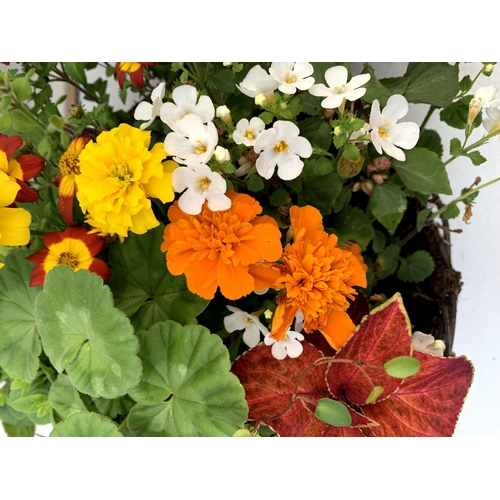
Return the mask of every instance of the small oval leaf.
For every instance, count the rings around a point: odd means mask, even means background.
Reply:
[[[381,386],[375,386],[370,393],[366,400],[365,404],[367,404],[374,403],[379,396],[384,392],[384,388]]]
[[[335,427],[342,427],[349,426],[352,422],[352,418],[346,406],[338,401],[327,398],[319,399],[315,412],[315,416],[319,419]]]
[[[384,368],[387,374],[393,377],[398,378],[406,378],[411,376],[415,374],[419,371],[420,367],[420,361],[414,357],[406,356],[402,356],[393,359],[389,361],[384,364]]]

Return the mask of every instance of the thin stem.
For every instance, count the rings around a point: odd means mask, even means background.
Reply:
[[[118,432],[123,433],[127,425],[127,423],[128,415],[127,415],[120,425],[118,429]]]
[[[425,126],[433,113],[435,111],[436,107],[431,105],[420,127],[421,131],[422,130],[426,127]]]

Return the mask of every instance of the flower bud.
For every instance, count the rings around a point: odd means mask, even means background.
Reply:
[[[257,95],[254,100],[256,105],[263,107],[268,103],[268,101],[266,97],[263,93],[261,93]]]
[[[342,156],[339,161],[337,165],[337,170],[339,175],[343,178],[350,178],[355,176],[361,171],[364,161],[364,157],[360,154],[357,159],[354,161],[349,160]]]
[[[81,106],[72,104],[70,109],[69,112],[70,116],[76,118],[80,118],[84,116],[84,112]]]
[[[216,146],[214,153],[214,156],[217,162],[221,164],[225,162],[230,161],[230,154],[228,150],[220,146]]]
[[[495,62],[487,62],[482,64],[485,66],[483,67],[482,72],[485,76],[491,76],[492,73],[494,69]]]
[[[374,164],[377,169],[382,170],[389,168],[391,166],[391,162],[387,157],[383,156],[380,157],[374,160]]]
[[[230,110],[226,107],[228,106],[222,105],[224,106],[219,106],[216,110],[216,117],[220,118],[226,125],[230,125],[232,121]]]

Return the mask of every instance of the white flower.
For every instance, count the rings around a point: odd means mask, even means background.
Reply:
[[[304,164],[298,157],[309,158],[312,153],[312,146],[308,140],[299,136],[300,129],[292,122],[279,120],[274,123],[273,128],[263,131],[255,144],[254,149],[256,153],[261,153],[256,162],[257,173],[266,179],[272,178],[276,165],[278,166],[278,176],[284,180],[291,180],[299,176],[302,171]]]
[[[233,138],[236,144],[243,144],[246,146],[254,146],[258,138],[261,134],[265,127],[264,122],[258,117],[254,117],[249,121],[246,119],[242,119],[236,124],[236,129],[233,133]]]
[[[360,130],[351,133],[349,137],[352,140],[354,140],[364,136],[367,135],[370,129],[370,125],[369,123],[365,123]],[[360,142],[367,142],[366,138],[365,140],[359,141]]]
[[[406,149],[410,149],[414,147],[418,141],[419,135],[419,126],[412,122],[398,123],[398,120],[405,116],[409,110],[408,101],[401,95],[397,94],[391,96],[388,100],[385,108],[380,112],[379,100],[375,100],[372,105],[370,118],[371,134],[371,138],[373,145],[379,154],[384,150],[389,155],[400,161],[404,161],[406,157],[404,152],[396,146]]]
[[[486,113],[488,118],[483,119],[483,125],[487,130],[489,135],[497,131],[500,127],[500,104],[495,107],[490,107],[486,109]]]
[[[304,336],[300,333],[290,330],[288,330],[280,341],[273,339],[268,335],[266,335],[264,341],[266,345],[273,345],[271,350],[273,357],[279,360],[283,360],[288,356],[291,358],[297,358],[303,351],[303,346],[300,341],[304,340]]]
[[[182,125],[184,133],[170,132],[165,139],[164,146],[166,151],[169,155],[174,156],[175,161],[182,164],[193,163],[207,163],[212,156],[218,141],[218,136],[216,128],[212,121],[204,125],[201,118],[193,113],[183,118]]]
[[[415,350],[421,352],[431,354],[442,357],[444,352],[445,346],[444,342],[441,340],[435,340],[433,336],[428,334],[425,334],[419,331],[415,331],[411,337],[411,341]]]
[[[250,161],[244,156],[242,156],[238,161],[239,167],[234,174],[237,177],[242,177],[249,173],[252,168],[254,165],[254,163]]]
[[[244,94],[253,98],[262,93],[266,95],[272,94],[274,90],[278,88],[278,84],[275,79],[271,76],[260,66],[256,65],[249,71],[243,81],[236,87]]]
[[[278,89],[282,92],[288,94],[294,94],[297,89],[302,90],[307,90],[311,88],[315,81],[313,77],[309,76],[313,74],[314,70],[313,66],[309,63],[305,62],[277,62],[271,64],[269,71],[272,77],[277,81],[279,85]]]
[[[197,93],[195,88],[189,85],[183,85],[174,89],[172,93],[172,98],[175,103],[164,103],[161,109],[160,116],[161,120],[169,126],[174,131],[186,135],[183,129],[183,123],[185,118],[193,114],[199,117],[203,123],[208,123],[215,117],[215,109],[211,99],[207,96],[201,96],[197,99]]]
[[[370,74],[364,74],[355,76],[347,83],[348,71],[344,66],[336,66],[328,69],[325,73],[325,79],[329,87],[322,84],[315,84],[309,89],[309,93],[318,97],[327,97],[321,103],[322,107],[328,109],[334,109],[341,106],[345,99],[351,101],[361,98],[366,92],[366,88],[357,88],[367,83],[370,78]]]
[[[231,124],[232,119],[231,116],[229,108],[225,105],[217,107],[216,112],[216,117],[220,118],[227,125]]]
[[[476,92],[473,99],[469,102],[468,125],[471,125],[474,120],[482,108],[488,108],[492,106],[496,106],[500,103],[500,99],[493,99],[499,87],[493,86],[488,86],[479,88]]]
[[[230,154],[228,150],[227,149],[220,146],[216,146],[214,153],[214,156],[217,162],[221,164],[225,162],[231,161],[230,160]]]
[[[172,186],[175,191],[180,193],[186,190],[179,199],[178,204],[181,210],[190,215],[197,215],[201,212],[203,204],[206,199],[209,209],[213,211],[219,211],[228,210],[231,206],[231,199],[225,195],[226,189],[226,183],[223,177],[218,173],[211,170],[207,165],[201,164],[188,164],[187,166],[176,168],[172,174]]]
[[[224,317],[224,327],[230,333],[236,330],[244,330],[242,339],[245,344],[251,348],[256,346],[260,340],[260,332],[265,336],[269,334],[268,330],[259,320],[256,316],[247,313],[235,307],[230,306],[226,306],[233,314]]]
[[[141,130],[145,129],[154,121],[155,117],[160,116],[160,111],[162,107],[165,93],[165,82],[162,82],[154,89],[151,95],[152,104],[146,101],[139,103],[134,112],[134,118],[137,120],[144,120],[148,122],[139,125]]]

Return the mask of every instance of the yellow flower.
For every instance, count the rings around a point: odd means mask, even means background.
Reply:
[[[100,235],[119,235],[121,242],[128,235],[128,231],[138,234],[142,234],[159,224],[154,215],[149,197],[156,197],[164,203],[174,200],[171,178],[172,173],[178,165],[172,161],[162,162],[166,156],[163,143],[158,143],[149,152],[150,132],[137,129],[126,124],[122,124],[110,131],[103,132],[97,137],[96,142],[89,142],[80,154],[80,175],[76,176],[77,197],[83,211],[87,213],[87,221]]]
[[[29,226],[31,222],[31,216],[29,212],[21,208],[12,208],[8,207],[13,203],[20,188],[16,181],[9,177],[5,172],[0,170],[0,246],[11,246],[26,245],[30,239],[30,235]],[[0,263],[0,269],[4,264]]]

